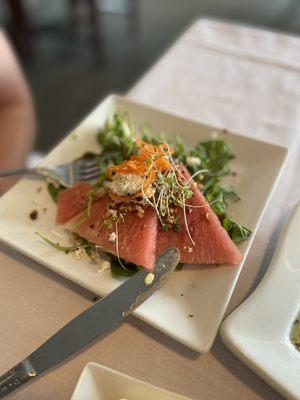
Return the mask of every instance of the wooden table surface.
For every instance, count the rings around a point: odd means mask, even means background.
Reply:
[[[192,115],[200,120],[275,142],[296,145],[289,162],[289,167],[283,175],[266,211],[235,290],[227,312],[231,311],[254,290],[270,262],[283,221],[299,196],[291,186],[300,183],[295,173],[299,165],[299,136],[296,131],[300,121],[296,98],[299,94],[295,88],[300,87],[300,64],[299,39],[204,20],[196,22],[130,92],[128,96],[187,116]],[[201,355],[180,344],[134,317],[130,317],[121,326],[103,339],[96,342],[68,361],[14,394],[11,399],[21,400],[36,399],[40,400],[69,399],[81,371],[87,362],[94,361],[166,389],[197,399],[221,399],[278,400],[283,398],[237,359],[223,344],[218,336],[210,352]],[[72,318],[91,305],[94,295],[59,276],[4,245],[0,245],[0,318],[1,322],[0,347],[0,372],[4,372],[26,356]],[[249,85],[249,81],[258,74],[265,74],[259,86]],[[239,79],[239,92],[234,91],[234,102],[230,102],[228,90],[235,89],[236,79]],[[284,51],[288,49],[287,57],[276,58],[278,46],[284,45]],[[211,56],[215,56],[214,69],[204,65]],[[216,45],[221,39],[225,41],[221,47],[223,56],[218,56]],[[226,78],[217,81],[213,73],[218,73],[218,68]],[[240,106],[238,114],[232,115],[236,101]],[[263,97],[264,109],[255,99]],[[224,55],[224,48],[231,50]],[[222,95],[224,107],[220,107]],[[286,101],[292,95],[293,102]],[[244,101],[247,90],[247,105]],[[187,74],[182,75],[183,66]],[[242,47],[242,54],[236,50]],[[266,64],[263,57],[269,57]],[[226,61],[230,64],[226,70]],[[274,85],[277,91],[271,90]],[[244,74],[243,80],[239,72]],[[284,97],[280,89],[285,91]]]

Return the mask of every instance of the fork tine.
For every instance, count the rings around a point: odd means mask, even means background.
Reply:
[[[84,168],[88,167],[86,168],[92,167],[96,165],[98,165],[98,161],[97,158],[91,158],[93,159],[82,160],[82,167]]]
[[[85,167],[80,170],[84,172],[99,171],[99,167],[98,165],[94,165],[96,166],[86,167]]]
[[[96,172],[95,170],[95,172],[87,174],[84,174],[80,176],[80,179],[85,181],[89,181],[94,179],[98,177],[99,176],[99,172]]]
[[[99,174],[99,169],[96,169],[92,170],[84,170],[78,171],[78,177],[81,178],[85,178],[91,176],[98,176]]]

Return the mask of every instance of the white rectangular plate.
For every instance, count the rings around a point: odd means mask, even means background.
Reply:
[[[91,362],[86,365],[81,374],[72,396],[70,400],[85,400],[89,399],[96,400],[126,400],[191,400],[186,397],[170,392],[136,379],[122,373],[92,362]]]
[[[246,301],[237,308],[223,323],[221,329],[222,338],[226,345],[246,364],[257,373],[268,383],[281,393],[287,399],[300,400],[300,353],[291,342],[290,337],[294,321],[300,316],[300,203],[294,211],[288,223],[281,236],[280,243],[273,258],[272,263],[263,279],[257,288]]]
[[[242,267],[243,263],[236,267],[226,266],[189,266],[174,274],[164,287],[144,303],[135,313],[138,317],[160,330],[197,351],[204,352],[209,350],[213,342]],[[55,240],[64,243],[63,239],[52,231],[65,234],[63,226],[54,226],[56,207],[46,190],[46,184],[41,180],[24,178],[4,196],[0,199],[0,239],[37,261],[84,287],[99,295],[105,295],[119,285],[121,281],[113,278],[109,270],[99,273],[99,266],[93,264],[86,256],[77,261],[72,255],[59,252],[42,242],[34,233],[38,231]],[[231,176],[227,181],[235,186],[242,200],[230,206],[230,213],[233,218],[252,229],[253,233],[249,241],[239,246],[245,258],[257,229],[260,219],[274,187],[287,155],[287,149],[271,144],[229,133],[218,133],[231,147],[236,157],[232,163],[232,169],[237,172],[237,176]],[[102,103],[44,159],[42,164],[46,165],[63,163],[81,156],[84,152],[97,150],[96,133],[115,109],[128,110],[135,127],[147,122],[155,132],[164,132],[169,139],[179,134],[186,146],[192,147],[201,140],[209,139],[215,128],[153,109],[117,96],[110,96]],[[34,208],[39,211],[38,220],[30,221],[29,214]],[[36,192],[41,186],[43,191]],[[188,316],[193,313],[193,318]]]

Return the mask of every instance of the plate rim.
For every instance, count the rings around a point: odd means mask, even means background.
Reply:
[[[70,400],[76,400],[76,392],[80,390],[80,386],[81,386],[87,372],[92,369],[96,369],[102,371],[113,376],[117,380],[121,378],[125,379],[133,383],[137,384],[141,384],[145,387],[155,389],[163,394],[174,396],[174,400],[192,400],[191,398],[168,390],[155,385],[150,383],[134,377],[127,374],[94,361],[88,361],[82,369],[78,379],[71,396]]]

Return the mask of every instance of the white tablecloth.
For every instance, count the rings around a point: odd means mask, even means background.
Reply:
[[[299,136],[300,39],[217,22],[203,20],[196,22],[130,92],[129,97],[221,127],[225,127],[241,133],[288,145],[291,149],[291,157],[263,219],[233,296],[229,309],[233,308],[253,290],[269,263],[283,219],[299,197]],[[125,323],[103,339],[96,342],[81,353],[13,395],[12,399],[19,400],[36,399],[40,400],[69,399],[75,383],[84,364],[89,361],[95,361],[141,379],[198,400],[278,400],[282,398],[227,350],[218,337],[210,352],[200,356],[139,320],[129,317]],[[1,323],[0,346],[0,369],[2,373],[22,359],[72,318],[84,310],[90,303],[93,295],[3,245],[0,245],[0,315]]]
[[[241,300],[265,270],[270,261],[283,220],[291,209],[300,198],[300,38],[212,20],[198,20],[185,33],[133,88],[129,93],[129,97],[171,112],[175,112],[221,128],[226,128],[245,135],[287,146],[290,150],[290,157],[278,186],[267,209],[251,250],[238,286],[243,286],[243,290],[237,288],[232,306]]]

